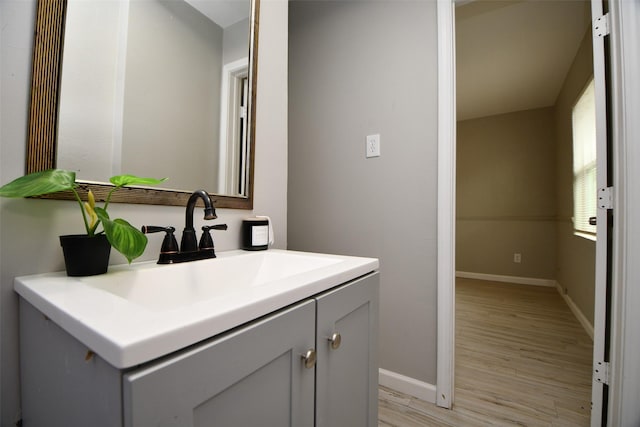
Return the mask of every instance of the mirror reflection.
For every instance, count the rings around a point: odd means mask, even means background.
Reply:
[[[233,196],[247,196],[249,148],[248,131],[250,12],[250,0],[130,0],[104,1],[68,0],[62,65],[57,144],[57,167],[77,171],[80,180],[108,181],[108,177],[122,173],[171,178],[167,183],[172,190],[187,190],[203,187],[214,193]]]

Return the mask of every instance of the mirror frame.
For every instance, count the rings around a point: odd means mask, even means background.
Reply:
[[[28,133],[26,174],[56,168],[58,113],[67,0],[38,0],[35,28],[31,96]],[[249,129],[250,151],[248,178],[250,183],[246,197],[221,195],[209,193],[216,208],[253,209],[255,146],[255,120],[256,102],[259,17],[259,0],[251,0],[250,42],[251,72],[250,125]],[[189,197],[194,189],[190,191],[133,187],[124,187],[113,194],[111,202],[140,204],[185,206]],[[113,188],[112,184],[78,180],[80,186],[79,191],[82,196],[90,189],[94,194],[97,201],[104,201],[109,191]],[[74,200],[72,192],[61,192],[42,197],[54,199]]]

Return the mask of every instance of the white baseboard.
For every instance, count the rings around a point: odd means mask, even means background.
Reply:
[[[422,381],[380,368],[379,371],[379,384],[399,392],[410,395],[430,403],[436,403],[436,386]]]
[[[568,294],[566,294],[559,283],[556,283],[556,287],[559,293],[563,298],[576,318],[583,327],[586,332],[590,337],[592,341],[594,337],[594,328],[593,326],[575,303]]]
[[[538,286],[555,287],[557,283],[554,279],[544,279],[524,277],[489,274],[458,271],[456,271],[456,277],[502,282],[518,284],[533,285]]]

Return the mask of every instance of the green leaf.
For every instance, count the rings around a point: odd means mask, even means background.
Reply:
[[[129,185],[156,185],[165,181],[168,178],[157,179],[153,178],[141,177],[126,174],[124,175],[120,175],[114,176],[110,178],[110,182],[116,186],[121,187]]]
[[[20,197],[29,197],[43,195],[73,189],[75,185],[76,172],[57,169],[46,170],[48,171],[37,172],[18,178],[11,182],[0,187],[0,196],[17,198]]]
[[[96,207],[95,211],[102,223],[107,238],[112,246],[126,257],[129,263],[134,259],[142,255],[147,245],[147,237],[140,231],[124,220],[119,218],[114,220],[110,219],[106,211],[102,208]]]

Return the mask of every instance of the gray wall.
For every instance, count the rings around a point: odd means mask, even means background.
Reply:
[[[436,266],[437,66],[435,2],[409,1],[291,1],[290,6],[289,63],[289,169],[288,236],[290,249],[379,257],[381,263],[380,364],[382,368],[432,384],[436,382]],[[381,134],[381,157],[365,159],[365,135]]]
[[[250,23],[248,18],[238,22],[224,29],[223,38],[223,64],[225,64],[244,58],[248,57],[249,51],[249,31]]]
[[[220,120],[220,87],[223,52],[223,29],[185,2],[146,2],[130,2],[125,84],[122,156],[122,173],[156,177],[169,177],[167,187],[186,190],[199,184],[211,192],[218,188],[218,147]]]
[[[115,77],[124,70],[125,54],[118,48],[123,35],[120,30],[127,27],[122,17],[128,10],[129,2],[88,2],[71,0],[67,2],[63,69],[60,81],[62,96],[59,101],[59,112],[57,151],[57,163],[60,168],[76,171],[78,177],[106,181],[112,176],[121,173],[121,136],[122,101],[120,96],[123,86],[122,80]]]
[[[73,202],[44,200],[0,199],[0,426],[13,426],[20,415],[20,399],[18,337],[18,312],[17,297],[13,290],[13,277],[21,275],[63,270],[63,260],[58,241],[58,235],[82,232],[82,227],[77,205]],[[241,219],[254,213],[270,215],[274,223],[276,247],[286,248],[287,146],[287,1],[271,0],[262,3],[261,16],[258,84],[260,88],[257,102],[256,145],[256,180],[253,212],[224,209],[218,211],[219,223],[228,223],[229,231],[217,233],[216,246],[220,251],[239,248]],[[24,173],[34,24],[36,0],[0,1],[1,37],[0,90],[2,94],[0,109],[0,182],[3,184]],[[163,224],[181,227],[184,221],[184,209],[180,207],[121,205],[110,206],[111,214],[124,217],[137,226],[145,224]],[[162,237],[153,235],[141,260],[152,260],[157,257]],[[124,263],[126,259],[114,252],[111,257],[112,263]],[[202,225],[201,217],[196,217],[196,226]]]
[[[555,214],[556,210],[555,129],[553,108],[543,108],[457,122],[457,172],[456,269],[459,271],[547,279],[554,279],[556,271],[555,249],[556,245]],[[513,262],[514,253],[521,253],[521,263]]]

